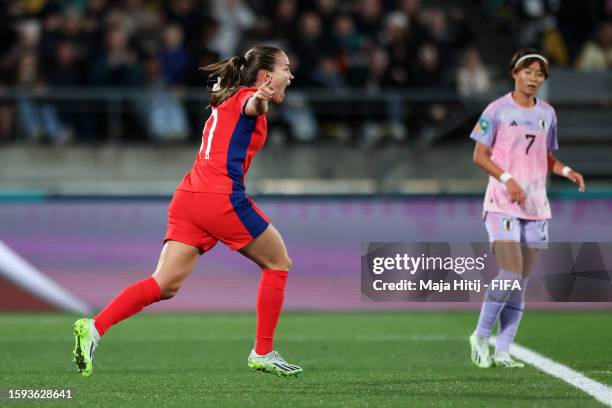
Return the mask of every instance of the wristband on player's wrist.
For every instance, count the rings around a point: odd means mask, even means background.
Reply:
[[[573,171],[569,166],[564,166],[562,170],[562,174],[564,177],[568,177],[570,172]]]
[[[513,178],[511,174],[510,173],[506,171],[507,172],[503,172],[500,176],[499,179],[502,183],[506,184],[509,180]]]

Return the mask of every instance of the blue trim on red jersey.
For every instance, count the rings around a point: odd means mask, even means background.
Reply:
[[[261,234],[268,226],[268,222],[260,216],[258,212],[253,207],[251,200],[244,194],[231,194],[229,197],[233,207],[240,220],[253,238],[255,238]]]
[[[257,118],[249,118],[241,114],[230,139],[227,156],[227,174],[232,180],[232,194],[245,192],[244,179],[243,164],[251,141],[251,137],[257,123]]]

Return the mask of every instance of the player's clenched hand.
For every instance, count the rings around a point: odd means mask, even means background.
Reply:
[[[506,182],[506,187],[512,203],[517,203],[522,206],[524,205],[526,196],[524,191],[514,179],[511,179]]]
[[[275,91],[270,85],[272,78],[269,78],[265,83],[261,85],[261,87],[257,90],[253,96],[257,99],[267,101],[271,100],[272,97]]]
[[[585,191],[585,183],[582,175],[579,173],[572,170],[568,173],[567,178],[578,185],[578,189],[581,193]]]

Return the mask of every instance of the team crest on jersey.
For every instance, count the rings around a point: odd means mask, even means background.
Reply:
[[[509,218],[503,218],[502,221],[502,223],[504,230],[508,231],[512,230],[513,220]]]
[[[539,123],[540,127],[544,132],[546,129],[546,122],[543,118],[539,118]]]
[[[486,118],[482,117],[481,117],[475,127],[475,132],[485,135],[487,134],[490,128],[490,123]]]

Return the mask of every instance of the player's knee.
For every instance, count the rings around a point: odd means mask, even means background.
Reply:
[[[263,266],[267,269],[277,270],[290,271],[292,267],[292,260],[288,256],[284,256],[284,257],[277,259],[272,260],[268,262]]]
[[[173,298],[178,292],[180,288],[180,284],[171,284],[162,288],[162,299],[165,300]]]

